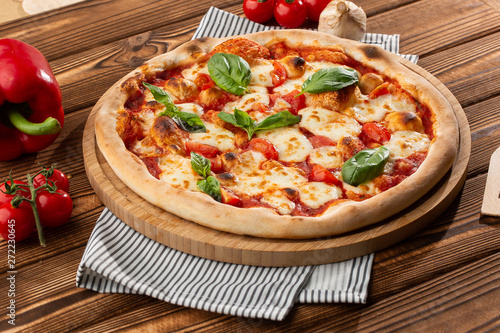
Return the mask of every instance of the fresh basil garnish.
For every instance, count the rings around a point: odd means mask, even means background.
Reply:
[[[210,176],[205,179],[201,180],[198,180],[197,185],[198,188],[203,192],[209,195],[215,200],[219,202],[221,202],[221,194],[220,183],[218,179],[212,176]]]
[[[323,68],[307,78],[302,85],[302,91],[297,96],[301,95],[305,92],[312,93],[319,93],[338,90],[359,82],[358,74],[356,70],[350,68],[340,67],[336,67],[332,68]]]
[[[382,146],[376,149],[366,149],[359,152],[344,163],[341,173],[343,181],[353,186],[357,186],[376,177],[382,173],[385,165],[389,158],[389,151],[386,147]]]
[[[204,179],[197,181],[197,187],[203,192],[209,195],[214,199],[221,202],[221,196],[220,183],[218,179],[210,175],[211,169],[211,164],[210,160],[199,154],[191,151],[191,165],[194,171]]]
[[[194,152],[191,152],[191,165],[194,171],[199,175],[204,178],[206,178],[210,175],[211,169],[211,164],[210,160],[201,155]]]
[[[206,132],[206,129],[202,121],[199,116],[193,113],[184,112],[180,111],[178,107],[174,104],[172,100],[166,91],[158,87],[143,81],[144,86],[146,86],[151,92],[156,101],[162,104],[166,107],[165,111],[161,112],[158,116],[167,116],[173,119],[178,126],[182,129],[189,132]]]
[[[227,113],[222,110],[218,115],[219,118],[225,121],[243,129],[248,133],[248,137],[250,141],[255,132],[261,130],[265,130],[277,128],[295,124],[301,120],[301,116],[296,116],[292,114],[288,111],[282,111],[268,117],[259,123],[254,120],[245,112],[235,108],[234,114]]]
[[[246,91],[251,79],[252,73],[249,64],[242,58],[234,54],[222,53],[215,53],[209,60],[207,64],[210,76],[217,86],[226,91],[238,95],[243,95]]]

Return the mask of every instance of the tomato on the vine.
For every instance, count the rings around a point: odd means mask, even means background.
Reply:
[[[68,194],[68,193],[60,189],[59,189],[52,193],[46,190],[43,190],[39,192],[36,198],[36,203],[41,225],[48,227],[56,227],[65,224],[70,218],[73,208],[72,200]]]
[[[278,0],[278,1],[274,9],[274,15],[277,22],[282,26],[286,28],[296,28],[304,23],[307,17],[307,11],[306,6],[302,0]]]
[[[306,6],[307,10],[307,15],[309,19],[318,22],[320,17],[320,15],[322,12],[330,2],[332,0],[303,0]]]
[[[53,182],[57,187],[57,188],[62,190],[66,192],[69,192],[69,181],[67,176],[61,171],[57,169],[53,169],[52,173],[50,170],[52,169],[46,169],[49,174],[49,175],[48,179]],[[33,178],[33,183],[35,187],[39,187],[45,184],[47,181],[46,182],[47,176],[42,173],[37,175]]]
[[[24,191],[20,189],[19,189],[14,193],[11,194],[7,193],[6,194],[7,190],[4,182],[0,186],[0,205],[6,203],[10,203],[13,198],[17,195],[20,195],[24,197],[29,198],[30,196],[29,191]],[[27,185],[27,183],[23,181],[17,180],[13,180],[14,184],[23,185]],[[7,185],[11,184],[11,180],[7,181]]]
[[[245,14],[248,19],[257,23],[264,23],[270,20],[273,16],[273,12],[275,4],[275,0],[244,0],[243,5],[243,9]]]
[[[36,224],[32,209],[28,202],[23,201],[18,207],[13,207],[10,202],[0,205],[0,235],[6,240],[14,240],[15,242],[19,242],[29,237],[31,233],[35,230]]]

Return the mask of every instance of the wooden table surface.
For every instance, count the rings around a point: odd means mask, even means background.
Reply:
[[[458,197],[442,215],[423,230],[403,242],[375,254],[367,304],[313,304],[297,305],[283,322],[239,318],[177,306],[145,296],[97,293],[75,287],[76,270],[94,225],[104,207],[93,191],[85,174],[82,153],[82,137],[85,122],[95,102],[115,81],[153,56],[173,49],[190,39],[204,14],[212,6],[243,16],[241,0],[154,1],[112,0],[90,0],[62,8],[4,23],[0,27],[0,36],[20,39],[38,48],[48,59],[61,86],[66,117],[64,130],[55,143],[38,154],[26,155],[14,161],[0,162],[0,180],[5,179],[11,169],[14,177],[23,178],[26,173],[38,171],[40,163],[46,165],[54,163],[71,176],[71,195],[74,201],[74,211],[70,223],[60,228],[45,230],[47,248],[39,247],[36,235],[16,245],[16,327],[7,324],[7,243],[0,240],[0,315],[0,331],[10,330],[32,332],[73,331],[214,331],[257,332],[261,331],[408,332],[485,332],[500,331],[500,218],[481,216],[480,212],[490,156],[500,144],[500,1],[490,0],[356,0],[368,15],[368,31],[401,35],[401,53],[420,55],[419,65],[439,79],[457,98],[467,115],[472,135],[472,151],[466,182]]]

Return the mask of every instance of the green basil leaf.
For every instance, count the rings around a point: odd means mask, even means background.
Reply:
[[[248,113],[235,108],[234,111],[234,117],[238,125],[243,128],[250,128],[255,127],[255,122],[248,114]]]
[[[210,160],[199,154],[194,152],[191,152],[191,165],[194,171],[199,175],[205,179],[206,178],[210,175],[211,169],[211,164]]]
[[[218,179],[212,176],[208,176],[207,178],[202,180],[198,180],[197,185],[198,188],[203,192],[209,195],[214,199],[219,202],[221,202],[221,194],[220,183]]]
[[[154,85],[150,84],[146,82],[143,82],[143,85],[147,87],[151,92],[156,101],[166,106],[165,115],[171,116],[172,113],[180,112],[178,107],[174,104],[172,100],[166,91]]]
[[[256,126],[256,122],[245,112],[235,108],[234,110],[234,114],[230,114],[223,111],[219,112],[218,117],[224,121],[232,124],[237,127],[244,129],[247,133],[250,140],[253,135]]]
[[[171,117],[176,123],[180,128],[186,131],[195,133],[200,132],[206,132],[206,128],[199,116],[193,113],[183,112],[179,112]]]
[[[166,91],[158,87],[143,81],[143,85],[147,87],[151,92],[156,101],[162,104],[166,107],[165,111],[161,112],[158,116],[167,116],[173,119],[180,128],[186,131],[191,132],[206,132],[206,128],[203,123],[199,116],[193,113],[184,112],[180,111],[178,107],[174,104],[172,100]]]
[[[296,116],[292,114],[288,111],[282,111],[268,117],[263,120],[262,122],[258,123],[252,119],[246,112],[239,110],[235,108],[234,115],[227,113],[223,111],[219,112],[218,117],[226,122],[230,123],[245,130],[247,133],[250,141],[254,133],[259,130],[265,130],[288,126],[300,122],[301,118],[300,116]]]
[[[252,73],[249,64],[242,58],[236,55],[225,53],[215,53],[209,60],[207,64],[208,70],[211,78],[221,89],[237,95],[243,95],[246,91],[251,79]]]
[[[344,163],[341,173],[343,181],[353,186],[357,186],[376,177],[382,173],[385,165],[389,158],[389,151],[386,147],[382,146],[376,149],[366,149],[359,152]]]
[[[263,121],[259,123],[255,129],[255,131],[272,129],[280,127],[284,127],[290,125],[296,124],[296,123],[300,122],[301,118],[300,116],[296,116],[285,110],[277,113],[264,119]]]
[[[307,78],[302,85],[302,91],[297,96],[305,92],[312,93],[321,93],[323,92],[339,90],[353,84],[357,84],[359,80],[358,74],[356,70],[350,68],[340,67],[336,67],[332,68],[323,68]]]

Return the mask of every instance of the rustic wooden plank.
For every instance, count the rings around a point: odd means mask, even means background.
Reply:
[[[470,42],[444,50],[441,52],[424,57],[419,60],[419,65],[429,71],[446,85],[464,107],[492,97],[498,94],[498,88],[500,84],[500,31]]]
[[[401,35],[401,53],[424,55],[444,49],[484,36],[491,34],[500,30],[500,10],[489,2],[478,0],[466,0],[462,1],[448,0],[437,1],[431,0],[421,0],[369,18],[367,24],[367,31]]]
[[[206,0],[191,1],[188,7],[184,1],[155,1],[141,2],[126,0],[90,0],[56,10],[31,16],[24,19],[0,25],[0,35],[4,37],[16,38],[26,42],[38,48],[50,61],[62,56],[75,53],[118,40],[175,23],[183,22],[187,19],[203,16],[214,2]],[[217,4],[218,8],[223,9],[237,4],[242,5],[240,0],[218,0]]]

